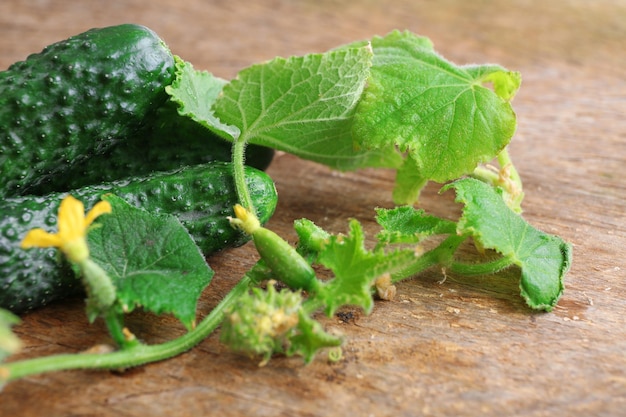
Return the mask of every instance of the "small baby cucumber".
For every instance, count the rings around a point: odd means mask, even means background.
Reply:
[[[316,293],[319,289],[319,281],[317,281],[315,272],[307,260],[293,247],[274,232],[262,226],[261,218],[237,203],[234,207],[235,217],[229,219],[232,226],[241,230],[252,237],[256,248],[263,261],[272,271],[276,278],[294,289],[301,289]]]
[[[228,218],[237,197],[230,163],[216,162],[106,184],[85,187],[71,192],[73,196],[82,201],[87,209],[91,208],[104,193],[114,193],[133,205],[153,212],[173,214],[181,220],[204,253],[208,254],[229,247],[241,245],[249,239],[245,234],[231,227]],[[55,249],[20,249],[20,242],[29,230],[39,227],[56,232],[56,221],[59,204],[66,193],[55,193],[44,196],[28,196],[7,198],[0,202],[0,302],[0,306],[18,314],[80,291],[80,282],[73,274],[67,264],[60,262]],[[276,191],[272,179],[262,171],[246,166],[246,180],[261,222],[266,222],[272,215],[277,202]]]
[[[104,152],[117,142],[122,141],[137,130],[145,119],[168,99],[164,88],[174,80],[175,67],[174,58],[164,42],[151,30],[140,25],[124,24],[105,28],[94,29],[53,44],[0,72],[0,179],[0,197],[24,195],[49,177],[62,172],[69,167],[82,164],[92,156]]]

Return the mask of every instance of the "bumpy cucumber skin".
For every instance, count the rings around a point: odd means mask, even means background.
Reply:
[[[81,188],[70,193],[85,204],[86,209],[91,208],[103,194],[111,192],[123,198],[131,204],[149,211],[176,215],[187,228],[192,236],[205,254],[245,243],[249,239],[243,233],[231,227],[227,218],[232,212],[232,208],[237,201],[231,164],[217,162],[187,168],[172,172],[158,173],[150,176]],[[68,264],[59,257],[55,249],[36,249],[22,250],[19,245],[26,233],[33,228],[40,227],[50,231],[56,231],[56,221],[59,204],[65,193],[55,193],[44,196],[31,196],[8,198],[0,203],[0,302],[0,306],[19,314],[73,294],[81,290],[81,283],[72,272]],[[269,175],[250,167],[246,167],[246,176],[253,201],[258,209],[261,222],[266,222],[273,213],[278,201],[274,184]]]
[[[68,296],[77,293],[81,288],[81,282],[72,272],[70,265],[63,261],[55,249],[51,248],[46,249],[26,250],[21,249],[19,245],[26,232],[31,229],[31,225],[39,225],[50,231],[56,227],[56,214],[53,214],[54,209],[58,210],[59,200],[49,201],[44,197],[33,198],[28,199],[16,198],[5,199],[0,205],[0,211],[3,215],[0,219],[0,307],[20,314],[33,308],[44,305],[64,295]]]
[[[11,66],[0,74],[0,177],[3,183],[0,189],[0,197],[29,194],[31,188],[73,165],[79,165],[95,154],[103,153],[118,141],[123,140],[138,128],[147,116],[167,100],[165,86],[173,82],[175,69],[174,58],[167,47],[154,32],[144,26],[126,24],[107,28],[94,29],[46,47],[43,51]]]
[[[71,167],[60,175],[51,176],[30,189],[31,194],[41,195],[56,191],[72,190],[87,185],[113,181],[122,178],[148,175],[154,172],[172,170],[189,165],[194,165],[218,161],[231,161],[232,151],[232,143],[221,138],[188,117],[178,115],[177,104],[168,100],[146,122],[140,131],[114,146],[102,155],[94,155],[81,164]],[[246,152],[246,164],[265,171],[273,159],[274,150],[256,145],[248,145]]]

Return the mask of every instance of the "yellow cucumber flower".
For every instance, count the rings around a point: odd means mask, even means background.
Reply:
[[[49,233],[40,228],[32,229],[25,237],[21,243],[21,247],[25,249],[35,247],[58,247],[71,262],[79,263],[84,261],[89,257],[89,252],[86,239],[87,229],[96,218],[102,214],[111,213],[111,204],[105,201],[98,202],[85,216],[83,203],[70,195],[69,195],[61,201],[58,213],[58,233]]]

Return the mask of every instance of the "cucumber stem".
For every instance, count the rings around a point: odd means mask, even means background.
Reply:
[[[475,264],[471,264],[460,262],[454,262],[450,264],[449,271],[455,273],[463,275],[489,275],[494,274],[513,265],[513,261],[508,257],[502,257],[495,260],[487,262]]]
[[[0,374],[3,378],[0,383],[18,379],[26,376],[48,372],[77,369],[123,369],[163,360],[176,356],[190,349],[209,336],[224,319],[224,311],[232,306],[239,296],[248,291],[249,287],[257,281],[252,274],[246,274],[238,283],[222,300],[199,324],[195,329],[176,339],[157,345],[146,345],[138,343],[126,349],[110,353],[100,354],[83,353],[79,354],[63,354],[11,362],[0,365]]]
[[[461,235],[451,235],[435,248],[415,258],[415,261],[407,265],[405,265],[399,270],[391,272],[392,284],[411,277],[425,270],[436,265],[440,265],[446,268],[453,260],[453,255],[461,244],[466,240],[467,236]]]
[[[504,199],[506,203],[511,209],[517,213],[522,213],[521,205],[524,197],[522,180],[517,170],[513,164],[508,151],[508,147],[505,147],[497,156],[497,160],[499,165],[499,169],[489,166],[477,166],[474,170],[471,176],[494,186],[502,187],[505,192]]]
[[[129,349],[141,343],[136,338],[123,324],[123,318],[114,308],[110,308],[107,312],[103,314],[103,318],[111,336],[117,345],[119,347],[123,350]]]
[[[439,265],[448,271],[456,274],[469,276],[474,275],[489,275],[494,274],[511,266],[513,263],[512,258],[504,256],[491,261],[475,264],[471,264],[454,260],[454,254],[460,245],[466,240],[467,236],[459,235],[449,235],[440,245],[416,258],[416,260],[408,265],[404,265],[402,269],[391,273],[392,277],[392,284],[416,275],[425,270],[436,265]]]
[[[234,174],[235,187],[240,204],[252,213],[256,215],[256,211],[246,183],[245,172],[245,155],[246,141],[243,134],[234,140],[232,152],[232,159]]]
[[[519,174],[512,161],[508,152],[508,147],[506,147],[498,154],[497,158],[498,162],[501,167],[507,167],[508,171],[507,172],[509,178],[516,187],[520,190],[522,190],[523,186],[521,178]]]

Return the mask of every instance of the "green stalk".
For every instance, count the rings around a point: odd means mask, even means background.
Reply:
[[[498,173],[487,168],[483,166],[477,166],[472,173],[472,177],[476,178],[486,183],[493,185],[497,184],[499,177]]]
[[[436,265],[440,265],[446,268],[450,272],[462,275],[489,275],[494,274],[513,265],[513,260],[509,257],[501,257],[492,261],[475,264],[470,264],[454,260],[454,254],[460,245],[468,236],[451,235],[443,241],[440,245],[433,249],[416,258],[415,261],[392,273],[392,282],[397,282],[415,275],[427,269]]]
[[[420,256],[416,257],[414,262],[405,265],[399,270],[391,272],[392,282],[395,283],[413,276],[433,266],[438,265],[447,266],[452,263],[454,253],[462,243],[466,240],[467,236],[461,235],[451,235],[438,246]]]
[[[473,177],[494,186],[501,187],[505,192],[503,197],[507,205],[518,214],[522,212],[521,205],[524,197],[522,180],[512,161],[508,152],[508,147],[505,147],[497,156],[497,160],[501,170],[498,172],[483,166],[479,166],[475,168],[472,174]]]
[[[30,375],[48,372],[78,369],[123,369],[163,360],[176,356],[192,348],[210,335],[223,320],[225,310],[234,304],[238,297],[248,290],[249,286],[256,281],[252,275],[246,274],[241,280],[201,322],[195,329],[176,339],[157,345],[151,345],[137,344],[124,350],[103,354],[62,354],[7,363],[0,366],[0,375],[6,376],[5,381],[15,380]]]
[[[252,213],[256,215],[256,211],[246,183],[245,172],[245,154],[246,142],[245,137],[242,135],[237,138],[233,141],[232,160],[234,171],[234,178],[236,190],[240,204]]]
[[[131,334],[124,331],[123,319],[122,315],[118,314],[115,308],[110,308],[107,312],[103,314],[103,318],[111,336],[117,345],[119,347],[123,350],[129,349],[141,343]]]
[[[436,265],[440,265],[446,268],[450,272],[462,275],[489,275],[494,274],[513,265],[513,260],[509,257],[501,257],[492,261],[475,264],[470,264],[454,260],[454,254],[460,245],[468,236],[451,235],[443,241],[440,245],[433,249],[416,258],[414,262],[405,265],[399,270],[391,272],[392,282],[395,283],[404,279],[414,276],[427,269]]]
[[[508,167],[509,173],[509,177],[515,186],[517,186],[519,190],[523,189],[522,181],[520,176],[512,161],[508,152],[508,147],[506,147],[498,154],[497,158],[498,162],[501,167]]]
[[[502,257],[495,260],[477,264],[471,264],[460,262],[454,262],[450,264],[449,271],[457,274],[466,275],[491,275],[503,270],[513,265],[512,259],[508,257]]]

